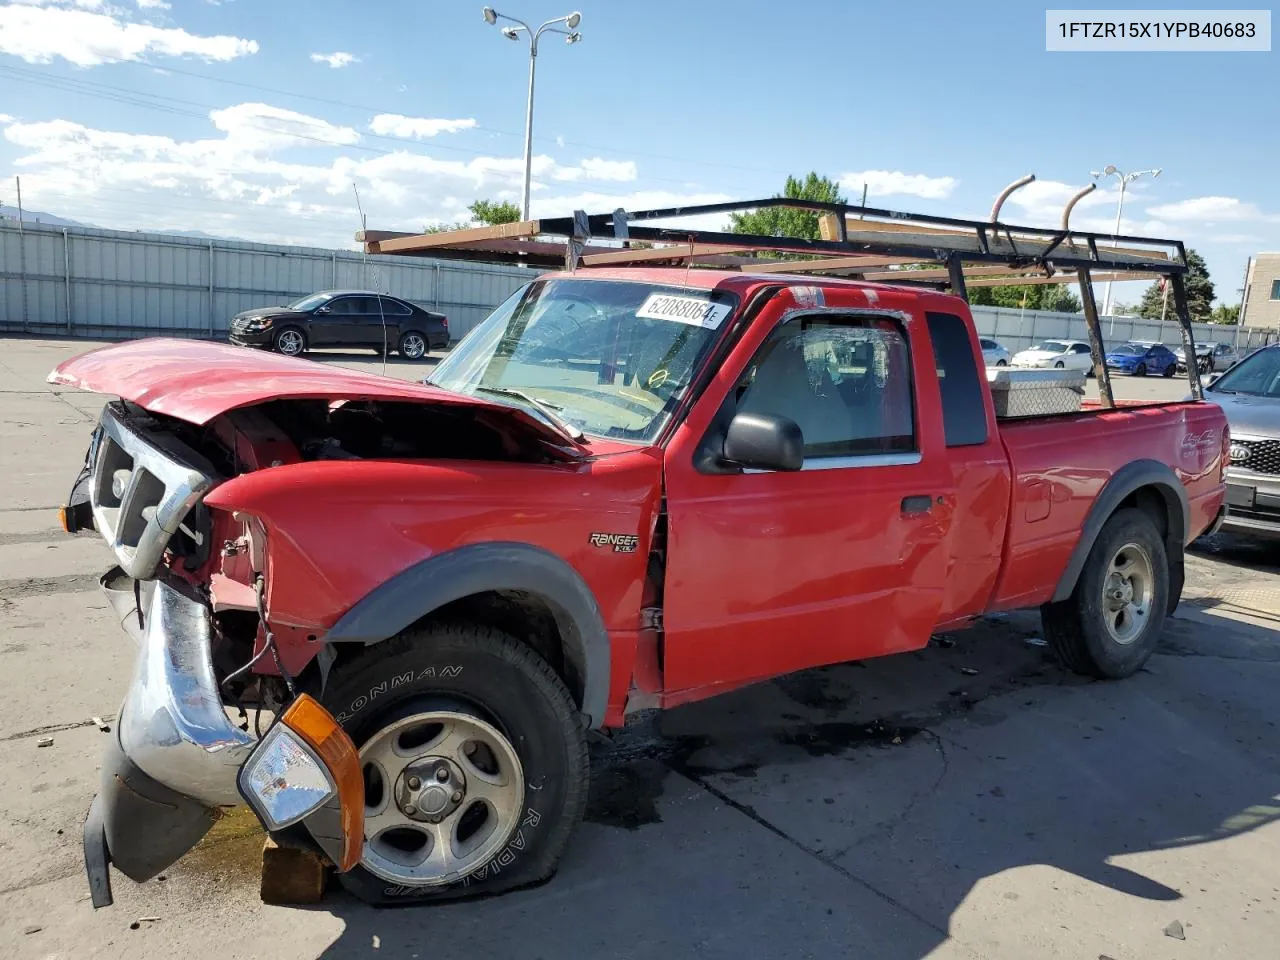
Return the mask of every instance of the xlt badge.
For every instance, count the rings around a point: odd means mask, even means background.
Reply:
[[[634,553],[637,549],[639,537],[635,535],[614,534],[599,532],[592,532],[589,537],[589,541],[593,546],[600,547],[613,546],[614,552],[623,553]]]

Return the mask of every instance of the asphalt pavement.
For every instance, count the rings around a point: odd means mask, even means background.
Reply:
[[[557,877],[536,889],[481,902],[374,911],[336,892],[320,907],[265,907],[256,888],[262,836],[250,815],[231,816],[163,878],[139,886],[116,875],[116,906],[93,912],[80,859],[80,835],[105,737],[92,718],[112,722],[131,671],[133,651],[95,587],[109,555],[97,538],[61,534],[55,514],[80,463],[101,399],[44,384],[57,361],[92,346],[81,341],[0,340],[0,958],[465,958],[470,957],[925,958],[1275,958],[1280,934],[1280,735],[1279,548],[1221,536],[1199,546],[1189,562],[1186,598],[1145,671],[1124,682],[1090,682],[1061,671],[1045,654],[1036,613],[997,617],[919,653],[805,672],[643,720],[594,750],[590,809]],[[1175,399],[1187,393],[1181,380],[1115,378],[1119,397]],[[367,354],[328,354],[316,358],[378,372],[382,362]],[[419,378],[427,367],[392,360],[387,374]]]

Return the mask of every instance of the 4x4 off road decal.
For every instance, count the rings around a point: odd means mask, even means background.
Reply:
[[[589,541],[593,546],[602,547],[612,546],[614,551],[618,553],[634,553],[637,549],[639,538],[635,535],[613,534],[598,532],[590,533]]]

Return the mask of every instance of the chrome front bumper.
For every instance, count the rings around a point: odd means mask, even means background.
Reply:
[[[211,806],[236,805],[242,802],[236,784],[237,772],[257,744],[257,738],[234,725],[222,704],[212,664],[210,615],[207,606],[163,581],[134,581],[117,568],[102,577],[103,588],[124,629],[140,643],[134,674],[118,720],[121,747],[128,758],[149,777],[174,791]]]

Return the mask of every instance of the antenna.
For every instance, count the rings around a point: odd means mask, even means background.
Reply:
[[[380,295],[376,297],[382,332],[382,349],[381,353],[382,367],[381,373],[385,377],[389,348],[387,326],[385,316],[385,310]],[[364,245],[363,262],[364,285],[366,289],[373,289],[376,294],[380,294],[378,273],[374,270],[374,281],[372,287],[369,280],[369,259],[367,245]],[[360,199],[357,183],[352,183],[362,233],[367,229],[367,217],[364,213]]]

